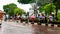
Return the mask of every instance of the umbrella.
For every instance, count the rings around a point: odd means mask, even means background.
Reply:
[[[30,18],[35,18],[35,16],[31,16]]]

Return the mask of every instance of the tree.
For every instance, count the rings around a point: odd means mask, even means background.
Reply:
[[[55,10],[56,6],[52,4],[53,5],[49,4],[47,4],[44,6],[39,7],[39,11],[40,13],[44,11],[49,14],[50,14],[50,9],[51,11],[51,12],[55,12]]]
[[[57,2],[57,8],[60,9],[60,0],[53,0],[54,5],[56,5]]]
[[[46,13],[50,14],[50,13],[55,11],[56,6],[52,4],[53,5],[50,4],[48,4],[44,6],[44,9]]]
[[[24,4],[32,3],[36,0],[18,0],[18,2]]]
[[[18,14],[18,15],[22,14],[26,14],[23,9],[17,8],[15,9],[14,10],[14,14]]]
[[[57,15],[58,19],[59,21],[60,19],[60,13],[59,11]]]
[[[36,2],[36,0],[18,0],[18,2],[23,4],[34,3]],[[50,3],[50,0],[37,0],[37,5],[39,6],[45,4],[46,3]]]
[[[14,14],[14,9],[18,6],[16,4],[12,3],[11,4],[3,5],[3,8],[5,12],[11,16],[15,15]]]
[[[50,0],[38,0],[38,4],[37,2],[38,6],[42,6],[51,2]]]
[[[45,10],[44,9],[43,6],[42,6],[38,8],[40,14],[41,13]]]
[[[56,7],[56,20],[58,20],[57,13],[58,15],[58,9],[60,5],[58,4],[60,4],[59,0],[53,0],[53,2]]]
[[[11,16],[15,15],[16,14],[26,14],[23,9],[18,8],[16,4],[12,3],[10,4],[4,5],[3,8],[5,12]]]

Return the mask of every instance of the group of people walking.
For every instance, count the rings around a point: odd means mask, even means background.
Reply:
[[[23,15],[14,15],[12,18],[10,15],[11,19],[18,21],[22,22],[21,21],[29,22],[30,19],[33,23],[34,22],[36,18],[37,21],[38,19],[40,23],[46,22],[50,22],[54,20],[54,18],[55,20],[54,15],[45,16],[44,14],[38,14],[37,20],[36,17],[34,15],[30,16],[25,15],[21,16]],[[6,13],[5,17],[3,17],[5,21],[9,19],[9,15],[7,14]]]

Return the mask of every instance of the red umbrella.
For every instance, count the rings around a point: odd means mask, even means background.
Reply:
[[[34,20],[35,16],[33,16],[29,17],[33,20]]]
[[[30,18],[35,18],[35,16],[31,16]]]

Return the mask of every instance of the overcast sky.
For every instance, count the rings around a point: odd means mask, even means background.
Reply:
[[[18,0],[0,0],[0,10],[4,11],[3,10],[3,5],[4,5],[8,4],[13,3],[17,4],[18,7],[23,9],[27,11],[29,11],[30,6],[31,8],[30,4],[24,5],[19,4],[17,1]]]

